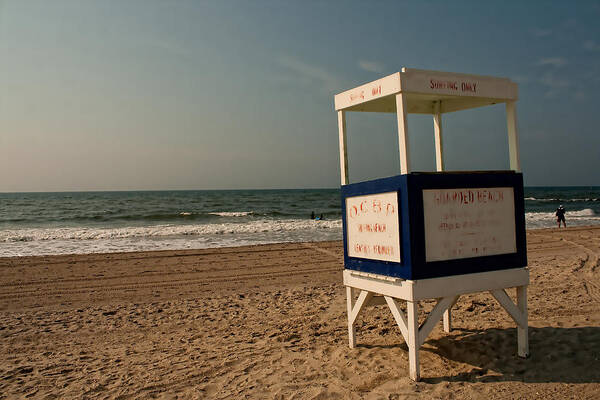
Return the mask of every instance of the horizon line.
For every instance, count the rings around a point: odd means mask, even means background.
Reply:
[[[164,192],[169,191],[173,192],[180,191],[178,192],[207,191],[266,191],[279,190],[283,191],[298,190],[336,190],[340,189],[340,186],[336,187],[319,187],[297,188],[248,188],[226,189],[115,189],[93,190],[60,190],[38,191],[0,191],[0,194],[6,194],[51,193],[102,193],[135,192]],[[600,187],[600,185],[524,185],[524,188],[571,188]]]

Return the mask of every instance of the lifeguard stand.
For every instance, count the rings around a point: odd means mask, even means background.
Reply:
[[[386,302],[389,307],[409,348],[409,376],[417,382],[420,377],[418,350],[443,314],[445,332],[451,331],[451,308],[462,294],[489,291],[517,324],[519,357],[528,357],[527,287],[529,282],[526,254],[523,187],[520,166],[515,104],[518,98],[518,86],[510,79],[403,68],[401,71],[336,95],[335,108],[338,114],[343,225],[344,229],[344,282],[347,292],[349,346],[353,348],[356,342],[354,321],[366,305]],[[443,155],[442,114],[489,105],[506,103],[510,165],[511,171],[445,172]],[[349,184],[346,138],[346,112],[375,112],[396,113],[397,119],[401,174],[394,177]],[[408,113],[433,114],[437,173],[410,172],[407,118]],[[437,303],[422,325],[418,324],[419,300],[437,299]],[[513,303],[505,290],[516,287],[517,305]],[[399,300],[407,302],[407,315],[400,309]]]

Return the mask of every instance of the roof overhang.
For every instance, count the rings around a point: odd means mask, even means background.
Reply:
[[[507,78],[502,78],[455,73],[403,68],[402,71],[346,91],[335,96],[335,111],[380,112],[396,113],[396,95],[402,92],[405,96],[406,107],[407,113],[430,114],[435,114],[435,105],[438,101],[441,113],[451,112],[518,100],[518,85]]]

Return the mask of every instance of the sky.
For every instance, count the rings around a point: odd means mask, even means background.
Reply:
[[[43,191],[309,188],[336,188],[340,182],[337,117],[333,104],[333,95],[398,71],[403,67],[507,77],[519,84],[518,119],[522,168],[526,186],[600,185],[600,135],[598,129],[600,75],[600,1],[481,2],[453,1],[266,1],[0,0],[0,192]],[[443,115],[445,163],[448,170],[508,169],[508,147],[504,104]],[[396,115],[392,114],[347,113],[350,183],[399,174]],[[412,171],[436,170],[432,116],[411,115],[408,124]]]

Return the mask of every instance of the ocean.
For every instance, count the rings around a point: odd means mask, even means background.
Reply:
[[[11,256],[88,253],[209,248],[287,242],[342,240],[342,228],[339,189],[315,189],[311,190],[239,190],[217,191],[158,191],[43,193],[0,193],[0,257]],[[600,187],[529,187],[524,190],[527,229],[556,227],[554,212],[560,203],[566,207],[567,226],[600,225]],[[310,219],[311,212],[324,217],[318,221]]]

